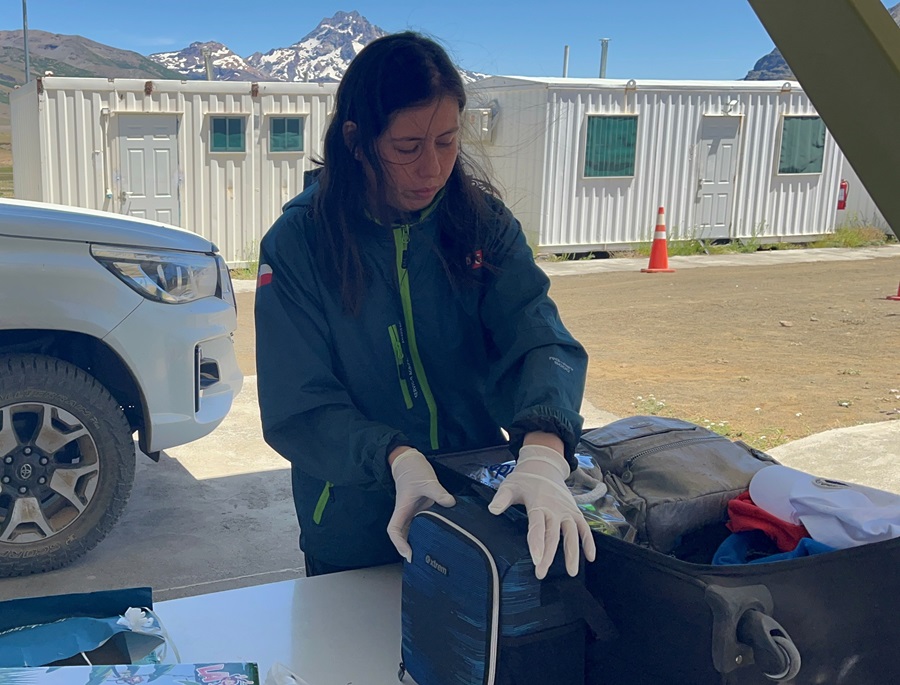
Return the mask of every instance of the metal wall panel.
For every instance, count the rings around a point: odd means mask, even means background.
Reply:
[[[738,152],[730,233],[732,238],[774,240],[818,235],[833,230],[843,156],[827,134],[822,174],[783,176],[776,174],[782,116],[816,113],[797,84],[746,82],[692,82],[494,77],[470,86],[470,106],[490,107],[495,113],[493,134],[488,142],[465,141],[466,150],[482,158],[526,232],[530,243],[547,251],[574,252],[621,247],[651,239],[658,205],[665,207],[670,237],[703,237],[697,223],[698,146],[704,116],[740,117]],[[236,82],[111,80],[50,77],[42,79],[40,97],[35,82],[13,93],[15,140],[38,136],[45,147],[19,146],[16,156],[16,185],[22,197],[110,211],[122,211],[116,117],[123,113],[164,113],[178,116],[178,173],[181,225],[215,242],[232,265],[256,258],[259,240],[287,202],[301,190],[303,174],[322,153],[322,141],[337,84],[259,83]],[[586,178],[582,175],[588,114],[638,114],[635,176],[626,178]],[[246,116],[246,151],[242,153],[209,153],[209,117],[215,113]],[[303,153],[272,153],[268,148],[268,117],[283,115],[305,116]]]
[[[104,168],[104,146],[99,107],[102,98],[97,94],[67,85],[51,91],[45,90],[41,100],[39,120],[42,130],[42,200],[59,204],[96,209],[106,209],[102,180]]]
[[[836,226],[872,226],[890,232],[891,228],[882,214],[868,193],[849,161],[845,159],[842,166],[841,177],[849,182],[849,191],[846,208],[837,212]]]
[[[468,106],[494,109],[494,130],[490,141],[462,140],[463,149],[474,158],[498,188],[507,204],[522,224],[530,245],[535,248],[540,240],[539,231],[543,218],[545,194],[544,160],[547,130],[547,87],[540,84],[525,84],[524,87],[517,87],[504,94],[502,105],[493,101],[492,93],[485,96],[476,88],[470,88]]]
[[[16,117],[14,138],[35,136],[37,132],[46,143],[45,153],[29,148],[17,155],[15,168],[22,181],[22,198],[116,212],[124,211],[117,117],[132,113],[176,115],[178,119],[178,170],[173,182],[178,188],[180,203],[180,225],[213,241],[231,265],[255,260],[262,235],[280,215],[284,204],[301,191],[303,172],[313,167],[311,159],[321,157],[324,132],[337,84],[219,82],[47,77],[40,81],[41,95],[36,94],[38,84],[26,86],[15,98],[20,116]],[[305,116],[304,151],[274,154],[268,150],[267,117],[274,115]],[[211,153],[209,138],[210,116],[217,114],[245,116],[245,152]]]
[[[612,248],[651,240],[659,205],[665,208],[670,238],[704,237],[698,221],[699,142],[703,119],[707,116],[739,117],[738,152],[730,226],[731,238],[771,240],[820,235],[834,229],[836,195],[843,158],[830,135],[826,135],[822,173],[792,176],[776,174],[783,115],[815,114],[814,108],[795,82],[783,87],[781,83],[717,82],[630,82],[622,80],[576,79],[533,79],[497,77],[483,82],[476,87],[481,100],[495,99],[499,113],[497,131],[504,130],[503,163],[494,167],[502,183],[510,186],[512,206],[523,201],[524,183],[508,183],[509,170],[532,165],[539,156],[522,154],[518,161],[509,157],[517,136],[522,140],[538,139],[541,128],[533,122],[527,132],[515,133],[522,89],[546,91],[547,113],[543,173],[542,203],[543,213],[538,223],[531,214],[519,215],[529,234],[538,234],[541,248],[551,252],[576,252]],[[638,114],[635,176],[623,178],[585,178],[583,174],[587,116],[598,114]],[[500,153],[496,145],[485,149],[495,162]]]
[[[41,166],[41,128],[39,120],[39,103],[36,92],[36,86],[27,86],[10,91],[10,103],[12,127],[16,134],[12,136],[12,151],[14,163],[13,171],[14,177],[14,196],[19,199],[37,201],[42,199]]]

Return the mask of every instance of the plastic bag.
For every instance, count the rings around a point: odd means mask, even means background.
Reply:
[[[611,535],[629,542],[635,541],[636,530],[626,519],[620,508],[618,501],[610,494],[602,477],[602,472],[591,455],[577,451],[575,455],[579,465],[566,480],[566,484],[592,530],[607,535]],[[504,462],[485,466],[474,464],[470,465],[464,475],[495,490],[515,468],[516,460],[509,460]]]
[[[309,685],[306,681],[295,674],[286,666],[279,662],[275,662],[271,667],[265,679],[265,685]]]
[[[164,649],[166,642],[165,634],[151,610],[152,598],[150,587],[121,590],[27,598],[0,602],[0,667],[21,667],[78,664],[130,664],[145,660],[149,663],[157,662],[157,650]]]

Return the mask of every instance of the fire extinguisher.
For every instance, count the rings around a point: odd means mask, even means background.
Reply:
[[[846,208],[847,199],[849,194],[849,185],[848,181],[842,179],[840,182],[837,209],[840,210],[845,210]]]

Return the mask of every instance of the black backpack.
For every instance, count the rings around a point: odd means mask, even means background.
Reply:
[[[591,455],[602,470],[604,480],[628,519],[637,529],[637,543],[662,553],[683,556],[683,551],[677,549],[693,537],[710,531],[728,534],[724,527],[728,502],[746,490],[754,474],[763,468],[777,463],[772,457],[739,441],[733,441],[707,428],[679,419],[654,416],[632,416],[583,433],[577,449]]]

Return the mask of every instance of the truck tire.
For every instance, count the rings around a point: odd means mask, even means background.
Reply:
[[[51,570],[67,565],[97,545],[108,533],[124,509],[133,484],[135,467],[135,449],[131,430],[121,407],[104,386],[80,368],[54,357],[29,354],[0,355],[0,577],[12,577]]]

